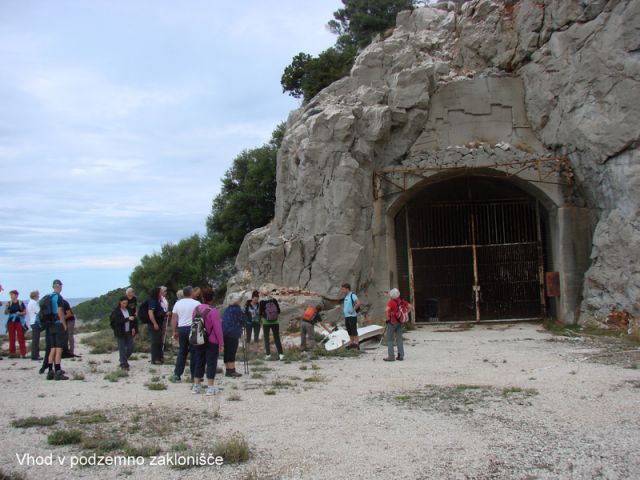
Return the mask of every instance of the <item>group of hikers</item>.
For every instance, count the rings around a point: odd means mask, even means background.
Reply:
[[[139,305],[133,288],[128,288],[110,314],[110,322],[118,347],[120,369],[129,370],[129,360],[133,352],[134,340],[145,323],[150,337],[151,362],[156,365],[164,364],[164,348],[166,336],[169,332],[178,345],[174,371],[169,380],[175,383],[181,382],[190,355],[191,392],[196,394],[201,392],[203,379],[207,380],[206,395],[213,395],[218,392],[214,384],[216,373],[224,373],[225,377],[236,378],[243,375],[236,370],[236,355],[241,339],[245,335],[246,343],[257,342],[262,328],[266,359],[271,359],[271,335],[280,361],[285,359],[279,329],[280,304],[268,291],[253,291],[251,297],[241,306],[241,298],[232,299],[221,316],[214,305],[214,289],[187,286],[175,293],[177,300],[170,310],[166,287],[161,286],[153,289],[147,299]],[[47,380],[68,380],[61,366],[63,355],[74,356],[75,317],[71,308],[61,294],[62,282],[55,279],[52,285],[53,292],[40,299],[38,291],[31,292],[29,304],[25,307],[15,290],[10,292],[11,299],[5,307],[10,355],[16,356],[15,341],[17,337],[22,358],[26,357],[25,331],[32,330],[32,360],[44,360],[39,373],[47,372]],[[385,335],[388,351],[385,361],[404,360],[402,328],[413,306],[400,297],[400,292],[394,288],[389,293],[390,298],[385,309],[386,320]],[[362,303],[346,282],[341,287],[345,327],[349,337],[347,349],[360,349],[357,322]],[[306,307],[300,321],[300,351],[315,348],[315,324],[332,333],[322,322],[322,305]],[[39,356],[39,340],[41,331],[45,333],[46,345],[44,359]],[[223,355],[224,370],[218,368],[218,356]],[[397,356],[394,355],[394,343],[397,347]]]
[[[20,299],[18,290],[10,290],[10,299],[5,306],[4,312],[7,316],[6,329],[9,336],[9,358],[18,357],[16,350],[16,340],[17,340],[21,359],[26,357],[27,351],[25,337],[25,332],[32,331],[31,352],[31,359],[35,361],[42,360],[41,375],[47,371],[47,380],[69,380],[61,368],[61,358],[75,357],[75,327],[76,317],[70,305],[60,294],[63,285],[61,281],[56,279],[52,285],[52,292],[41,299],[39,291],[32,291],[27,306]],[[40,338],[43,332],[45,337],[45,357],[40,357],[41,346]]]

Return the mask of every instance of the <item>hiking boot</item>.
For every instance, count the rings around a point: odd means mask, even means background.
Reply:
[[[193,384],[191,391],[192,394],[197,394],[201,393],[201,388],[200,384]]]
[[[58,381],[61,380],[69,380],[69,377],[65,376],[63,372],[61,371],[59,371],[54,374],[54,380]]]
[[[168,378],[169,382],[174,383],[181,383],[181,378],[173,374]]]
[[[41,367],[39,370],[39,374],[44,374],[47,369],[47,367]]]
[[[49,370],[46,377],[47,380],[53,380],[54,378],[54,374],[53,370]]]
[[[214,386],[208,386],[206,390],[206,395],[209,396],[216,395],[218,392],[218,388]]]
[[[400,361],[403,361],[403,357],[399,356],[398,357],[397,355],[396,360]]]
[[[123,365],[125,366],[120,366],[120,368],[124,371],[128,371],[130,370],[130,366],[128,365]]]
[[[392,357],[392,358],[385,357],[384,359],[383,357],[383,361],[388,362],[392,362],[396,360]]]
[[[225,377],[237,378],[242,376],[242,374],[234,370],[235,371],[228,371],[225,373]]]

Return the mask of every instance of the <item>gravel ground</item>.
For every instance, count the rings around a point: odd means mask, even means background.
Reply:
[[[103,377],[117,366],[117,354],[84,355],[81,361],[63,363],[69,374],[83,372],[84,381],[48,382],[38,374],[34,361],[5,359],[1,361],[2,442],[0,464],[3,473],[18,472],[29,478],[129,478],[133,479],[214,478],[237,479],[433,479],[640,478],[639,429],[640,376],[638,348],[607,339],[554,337],[534,324],[500,324],[461,329],[438,326],[422,327],[407,334],[405,362],[383,363],[383,347],[376,351],[374,342],[357,358],[322,358],[312,361],[268,362],[252,367],[261,378],[219,379],[220,393],[214,397],[190,394],[188,384],[167,384],[173,366],[152,367],[144,357],[133,362],[130,376],[112,384]],[[87,438],[108,438],[138,446],[158,445],[165,452],[181,452],[180,442],[188,445],[189,452],[212,452],[212,445],[236,433],[249,443],[251,456],[248,462],[182,470],[157,465],[115,466],[69,468],[70,458],[82,453],[82,446],[50,446],[46,435],[58,428],[79,428]],[[53,427],[15,428],[11,421],[31,416],[65,416]],[[53,454],[53,466],[20,466],[15,453],[42,456]],[[143,385],[157,376],[168,390],[150,391]],[[90,414],[105,415],[96,423],[78,423]],[[57,464],[57,455],[66,456],[64,465]]]

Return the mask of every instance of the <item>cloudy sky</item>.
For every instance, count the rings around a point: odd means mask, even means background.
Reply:
[[[194,233],[203,233],[212,198],[219,192],[220,179],[239,151],[264,144],[274,128],[300,102],[282,93],[279,80],[284,68],[299,51],[315,54],[332,45],[336,39],[324,26],[341,4],[339,0],[246,0],[241,2],[146,0],[0,0],[0,164],[2,171],[0,194],[0,283],[4,288],[0,300],[8,299],[8,290],[17,288],[25,299],[32,288],[47,292],[54,278],[62,279],[66,297],[93,297],[127,284],[129,274],[144,254],[157,251],[163,243],[176,241]]]

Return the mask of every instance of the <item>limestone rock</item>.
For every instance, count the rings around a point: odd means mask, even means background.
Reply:
[[[387,39],[375,39],[357,58],[349,76],[329,86],[289,116],[277,168],[277,204],[273,223],[246,236],[236,262],[238,273],[229,283],[229,294],[269,283],[314,292],[320,297],[338,300],[340,283],[350,282],[371,307],[372,316],[381,318],[387,289],[398,285],[393,218],[409,196],[449,169],[481,169],[515,179],[525,190],[536,191],[555,219],[568,208],[583,209],[588,214],[573,217],[589,236],[593,222],[591,259],[587,255],[585,268],[568,269],[563,293],[556,314],[564,319],[601,317],[613,303],[639,316],[640,272],[639,164],[640,118],[640,1],[633,0],[471,0],[458,8],[454,3],[399,13],[395,30]],[[552,268],[563,269],[578,249],[559,223],[557,237],[567,237],[549,253]],[[523,170],[508,165],[514,162],[526,162]],[[422,168],[421,177],[406,172]]]

